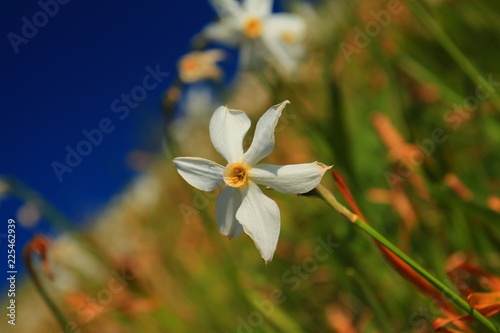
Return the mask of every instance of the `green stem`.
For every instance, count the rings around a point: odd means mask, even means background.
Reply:
[[[25,248],[23,252],[23,258],[28,272],[37,290],[46,304],[54,315],[57,321],[61,327],[64,332],[65,330],[67,321],[62,313],[56,304],[49,295],[43,286],[41,282],[36,273],[33,263],[32,258],[31,246],[29,243]]]
[[[90,253],[94,254],[96,258],[108,265],[113,266],[115,261],[107,254],[99,243],[90,234],[84,233],[80,233],[72,220],[63,213],[55,206],[35,190],[20,180],[14,177],[0,175],[0,183],[5,183],[7,188],[8,193],[16,197],[20,200],[26,203],[31,202],[40,211],[41,215],[47,219],[51,224],[61,231],[65,231],[69,233],[69,235],[78,241],[89,250]]]
[[[500,333],[500,330],[490,321],[479,312],[472,307],[464,300],[443,283],[429,273],[422,267],[388,240],[369,225],[337,201],[333,194],[321,185],[319,185],[316,189],[322,199],[329,205],[341,214],[348,218],[351,222],[364,231],[381,244],[401,259],[426,280],[448,297],[456,306],[462,309],[490,330],[491,332]]]
[[[429,273],[416,262],[399,249],[383,236],[370,226],[359,218],[353,223],[367,233],[404,261],[425,279],[450,299],[456,305],[461,308],[493,332],[499,333],[499,330],[489,320],[471,306],[464,300],[450,289],[443,283]]]
[[[22,181],[14,177],[8,176],[0,175],[0,182],[5,183],[7,187],[8,193],[16,197],[20,200],[26,203],[31,202],[40,211],[41,215],[51,222],[55,227],[61,230],[75,231],[74,223],[40,194]]]
[[[439,24],[424,7],[419,1],[414,1],[410,0],[407,2],[426,27],[436,38],[450,55],[454,59],[464,72],[474,83],[483,87],[496,97],[491,100],[497,110],[500,111],[500,104],[497,91],[493,87],[455,44]]]

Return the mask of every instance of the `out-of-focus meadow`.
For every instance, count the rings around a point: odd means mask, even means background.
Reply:
[[[183,93],[180,107],[184,117],[170,123],[164,148],[125,192],[115,198],[87,231],[67,232],[48,244],[47,254],[53,279],[44,274],[38,260],[33,264],[42,284],[67,321],[67,332],[432,332],[435,319],[448,316],[437,309],[446,298],[430,299],[386,262],[371,239],[318,199],[263,190],[281,207],[281,233],[274,259],[266,266],[247,234],[231,240],[219,234],[215,218],[215,199],[218,193],[201,192],[189,186],[177,173],[171,160],[177,156],[200,156],[225,164],[210,142],[207,123],[218,104],[246,111],[254,123],[272,105],[290,99],[276,130],[276,147],[265,163],[286,164],[320,161],[331,166],[345,178],[361,211],[377,230],[441,280],[478,306],[498,306],[500,262],[500,61],[500,2],[492,0],[474,1],[322,1],[313,7],[296,4],[290,8],[307,20],[306,55],[294,77],[283,76],[271,65],[239,73],[230,85],[206,85],[216,91],[208,95],[185,84],[165,93],[165,113]],[[25,280],[18,311],[31,315],[18,321],[20,332],[58,332],[63,331],[30,282]],[[325,173],[322,184],[343,200],[330,173]],[[485,332],[477,323],[456,323],[464,332]],[[3,332],[11,327],[2,319],[0,327]],[[218,94],[219,102],[212,100],[211,94]]]

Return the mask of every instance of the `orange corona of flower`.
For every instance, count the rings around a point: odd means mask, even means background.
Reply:
[[[257,17],[249,17],[245,22],[243,30],[244,34],[248,37],[252,39],[254,39],[260,37],[262,33],[262,20]]]
[[[295,38],[294,34],[290,31],[285,31],[281,33],[281,38],[285,43],[290,44],[294,43],[295,39]]]
[[[224,180],[227,185],[236,188],[244,186],[247,183],[249,167],[242,163],[236,162],[237,163],[232,163],[227,166],[224,172]]]
[[[273,13],[273,0],[212,0],[221,18],[220,21],[209,24],[203,31],[204,36],[211,40],[231,46],[238,46],[244,55],[240,63],[241,67],[248,69],[261,64],[264,59],[266,63],[270,61],[278,65],[285,75],[291,75],[297,70],[305,52],[305,46],[302,42],[306,31],[306,23],[299,15],[291,13]]]

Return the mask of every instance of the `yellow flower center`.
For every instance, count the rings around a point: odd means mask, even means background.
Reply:
[[[243,29],[244,34],[248,37],[254,39],[258,37],[262,34],[262,22],[260,18],[256,17],[251,17],[246,20]]]
[[[281,33],[281,38],[285,43],[290,44],[294,43],[295,39],[294,37],[295,37],[293,33],[289,31],[285,31]]]
[[[192,58],[187,58],[183,60],[180,65],[181,69],[182,70],[188,72],[196,70],[199,66],[199,62]]]
[[[227,185],[236,188],[244,186],[248,181],[248,175],[249,167],[239,162],[235,162],[237,163],[228,164],[224,172],[224,180]]]

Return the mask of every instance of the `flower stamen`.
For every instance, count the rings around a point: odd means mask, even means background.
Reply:
[[[283,42],[287,43],[288,44],[292,44],[295,42],[295,38],[294,34],[290,31],[283,31],[280,36]]]
[[[235,162],[237,163],[228,164],[224,172],[224,180],[227,185],[236,188],[244,186],[248,181],[248,172],[249,168],[241,162]]]
[[[256,17],[249,17],[245,22],[243,29],[244,34],[248,37],[252,39],[259,38],[262,33],[262,22],[260,18]]]

